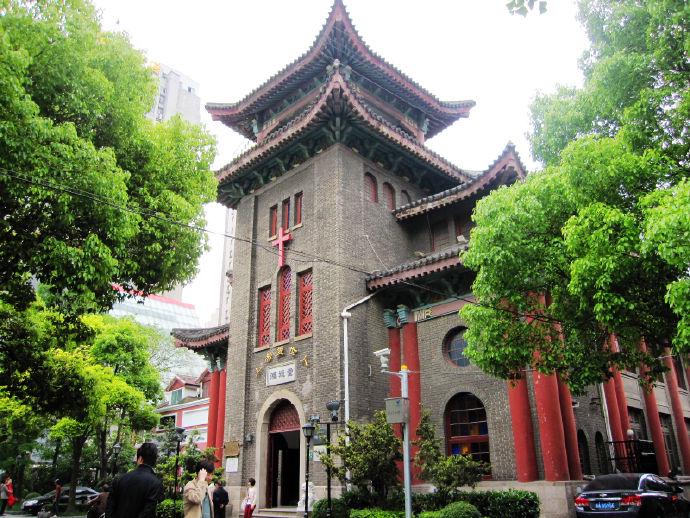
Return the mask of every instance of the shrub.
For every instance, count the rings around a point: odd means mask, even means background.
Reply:
[[[417,518],[441,518],[441,511],[424,511],[422,512],[417,514]]]
[[[468,502],[474,505],[480,512],[484,516],[491,518],[502,518],[508,516],[512,518],[539,518],[540,506],[538,497],[535,493],[522,490],[510,489],[503,491],[487,491],[457,492],[452,495],[454,500]]]
[[[348,509],[364,509],[375,506],[375,498],[373,494],[367,490],[360,489],[355,486],[352,490],[343,492],[340,498]]]
[[[350,511],[349,517],[352,518],[404,518],[404,511],[393,511],[383,510],[379,508],[370,508],[368,509],[354,509]]]
[[[431,512],[440,510],[452,501],[449,494],[438,492],[432,493],[413,493],[412,506],[414,514],[419,514],[423,512]]]
[[[176,503],[177,505],[177,513],[175,513],[175,502],[171,499],[166,499],[159,503],[157,507],[156,518],[176,518],[183,515],[183,507],[182,500],[178,499]]]
[[[332,498],[332,518],[348,518],[349,514],[349,510],[342,498]],[[314,503],[312,511],[312,518],[327,518],[328,503],[327,499],[321,499]]]
[[[482,516],[476,507],[468,502],[464,501],[458,501],[452,503],[445,507],[441,511],[437,511],[439,518],[482,518]]]

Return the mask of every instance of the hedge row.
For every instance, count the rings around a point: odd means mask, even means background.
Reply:
[[[467,502],[476,508],[481,516],[489,518],[503,518],[507,516],[514,518],[538,518],[540,506],[538,497],[535,493],[522,490],[511,489],[499,491],[458,491],[448,494],[430,493],[413,495],[413,512],[419,518],[457,518],[450,516],[441,516],[440,512],[455,502]],[[333,511],[332,518],[398,518],[404,514],[400,510],[404,506],[399,495],[390,495],[386,501],[376,504],[360,495],[346,493],[340,498],[336,498],[332,500]],[[327,500],[316,501],[313,511],[313,518],[326,518]]]

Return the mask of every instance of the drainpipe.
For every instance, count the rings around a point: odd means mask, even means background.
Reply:
[[[344,414],[346,426],[350,419],[350,407],[349,384],[349,351],[348,328],[348,321],[351,316],[350,310],[364,303],[373,297],[377,293],[375,292],[361,299],[356,302],[345,307],[340,315],[343,323],[343,346],[344,368]]]

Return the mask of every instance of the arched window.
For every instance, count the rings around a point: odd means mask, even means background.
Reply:
[[[412,202],[411,198],[409,194],[406,190],[401,190],[401,194],[402,200],[401,200],[403,204],[408,204]]]
[[[598,464],[599,474],[607,474],[611,473],[608,451],[601,432],[597,431],[595,435],[595,444]]]
[[[369,173],[364,173],[364,181],[365,195],[369,201],[378,202],[378,195],[377,180],[373,175]]]
[[[490,463],[489,446],[489,438],[487,420],[485,407],[477,397],[470,393],[458,393],[447,403],[445,411],[445,423],[447,450],[449,455],[469,455],[475,460]]]
[[[395,196],[395,191],[393,187],[388,182],[384,182],[382,187],[385,201],[388,209],[393,211],[396,207]]]
[[[453,364],[460,367],[465,367],[470,365],[470,361],[464,354],[467,343],[464,337],[466,329],[461,327],[451,330],[446,336],[442,344],[444,357]]]
[[[276,341],[282,341],[290,339],[290,301],[291,279],[291,270],[288,266],[284,266],[280,271],[278,275],[278,289],[279,293],[278,300],[278,313],[277,320]]]
[[[583,430],[579,429],[577,432],[577,438],[581,470],[583,474],[592,474],[590,458],[588,446],[588,442],[585,434]]]

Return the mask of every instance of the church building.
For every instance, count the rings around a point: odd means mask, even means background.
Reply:
[[[526,370],[524,378],[513,384],[485,375],[463,355],[465,325],[457,314],[462,305],[474,303],[471,291],[473,272],[464,267],[459,254],[468,246],[474,205],[492,190],[521,180],[527,174],[513,145],[508,143],[482,171],[466,170],[451,163],[425,146],[425,141],[471,113],[474,101],[443,102],[370,49],[358,34],[341,0],[335,0],[326,22],[309,50],[238,102],[207,104],[212,117],[256,143],[217,172],[219,201],[237,212],[230,325],[206,330],[173,330],[178,345],[191,347],[207,356],[211,375],[208,444],[216,445],[235,511],[239,506],[248,478],[256,478],[259,510],[296,507],[306,472],[305,439],[300,429],[314,414],[328,420],[327,402],[340,400],[339,431],[347,419],[366,423],[388,398],[401,395],[398,378],[381,373],[374,351],[390,348],[390,371],[409,368],[410,428],[415,431],[423,408],[429,412],[448,455],[467,454],[491,464],[486,486],[534,488],[543,495],[562,495],[554,506],[564,506],[574,484],[566,482],[610,470],[610,438],[624,440],[627,430],[655,429],[643,396],[629,397],[636,389],[634,374],[618,373],[607,383],[576,399],[558,378]],[[658,453],[673,455],[670,443],[688,432],[674,433],[690,414],[688,394],[673,388],[683,399],[677,412],[666,383],[654,390],[656,422],[665,409],[670,419]],[[325,497],[326,471],[315,456],[308,467],[317,498]],[[425,482],[414,480],[419,491]],[[690,469],[690,456],[682,465]]]

